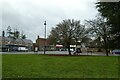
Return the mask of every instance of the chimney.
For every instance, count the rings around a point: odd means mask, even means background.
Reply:
[[[39,39],[39,34],[37,38]]]
[[[2,31],[2,37],[5,37],[5,33],[6,32]]]

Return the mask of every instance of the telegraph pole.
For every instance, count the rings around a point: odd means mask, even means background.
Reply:
[[[46,22],[46,20],[44,23],[45,27],[45,31],[44,36],[45,40],[44,38],[44,55],[46,51],[46,24],[47,26]]]

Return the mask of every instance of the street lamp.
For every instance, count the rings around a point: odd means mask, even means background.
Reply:
[[[45,20],[44,24],[45,26],[45,31],[44,36],[45,40],[44,43],[44,55],[46,51],[46,25],[47,25]]]

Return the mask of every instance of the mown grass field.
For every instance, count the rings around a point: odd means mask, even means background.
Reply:
[[[118,57],[116,56],[108,56],[110,57],[102,56],[50,56],[46,55],[30,54],[3,54],[2,57],[2,74],[3,78],[118,78],[118,72],[119,66]]]
[[[2,54],[0,54],[0,79],[2,76]]]

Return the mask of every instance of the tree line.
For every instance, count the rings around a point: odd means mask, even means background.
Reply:
[[[26,36],[23,32],[23,30],[20,34],[20,31],[17,29],[16,28],[13,32],[10,26],[8,26],[7,29],[6,34],[7,32],[7,37],[15,39],[21,39],[19,38],[24,39],[26,39]],[[2,31],[2,37],[5,37],[5,31]]]
[[[69,55],[71,55],[70,46],[71,44],[75,44],[77,47],[78,43],[80,46],[82,42],[83,43],[88,40],[89,37],[90,39],[90,36],[94,36],[99,42],[102,48],[105,49],[106,53],[106,55],[107,57],[109,52],[108,49],[113,49],[120,48],[120,25],[119,21],[120,17],[120,2],[108,3],[110,2],[97,2],[96,5],[96,7],[100,13],[99,14],[95,19],[89,20],[85,20],[85,24],[81,24],[80,21],[81,20],[68,19],[64,20],[61,22],[57,24],[55,28],[52,28],[51,32],[48,39],[50,40],[51,44],[59,44],[59,43],[64,45],[64,46],[68,48]]]

